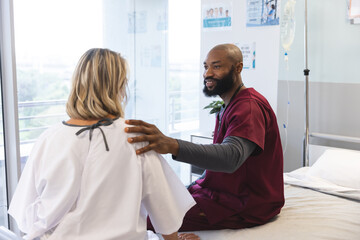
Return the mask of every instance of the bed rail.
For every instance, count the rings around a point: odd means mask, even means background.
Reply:
[[[324,139],[340,141],[344,142],[359,143],[360,143],[360,138],[356,137],[352,137],[339,135],[327,134],[322,133],[318,133],[314,132],[315,133],[310,133],[310,137],[320,138]]]
[[[347,143],[351,143],[360,144],[360,138],[358,137],[352,137],[340,135],[329,134],[314,132],[308,133],[309,139],[321,139],[326,140],[343,142]],[[310,162],[309,157],[310,156],[305,154],[307,153],[304,150],[303,161],[303,166],[309,166]],[[307,149],[308,152],[309,146],[309,142],[304,141],[304,149],[308,148]]]

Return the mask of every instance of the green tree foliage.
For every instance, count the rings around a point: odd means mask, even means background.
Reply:
[[[48,126],[65,119],[61,116],[57,117],[53,115],[65,115],[65,105],[44,105],[24,107],[22,103],[27,103],[32,102],[43,101],[60,100],[67,99],[69,92],[70,79],[62,76],[54,72],[45,72],[41,73],[35,69],[19,69],[17,72],[17,79],[19,110],[19,117],[20,139],[22,141],[36,139]]]

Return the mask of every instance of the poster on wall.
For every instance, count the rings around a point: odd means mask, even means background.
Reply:
[[[167,11],[158,11],[158,17],[156,27],[157,30],[160,31],[167,30],[168,28],[168,24]]]
[[[128,33],[145,33],[147,30],[147,24],[146,26],[147,20],[147,12],[145,11],[134,12],[136,11],[129,13],[128,14]]]
[[[239,47],[241,49],[243,56],[243,69],[247,69],[252,70],[250,69],[255,69],[256,65],[256,43],[254,42],[250,43],[235,43],[235,45]]]
[[[249,27],[265,26],[274,25],[279,25],[280,7],[280,0],[247,0],[247,15],[246,26]]]
[[[206,31],[207,30],[230,30],[232,26],[232,2],[222,2],[218,2],[213,4],[203,4],[202,7],[202,29]]]
[[[349,5],[349,18],[353,24],[360,24],[360,0],[350,0]]]
[[[141,48],[140,53],[140,65],[143,67],[160,68],[162,63],[161,46],[159,45],[155,45],[151,46],[145,46]]]

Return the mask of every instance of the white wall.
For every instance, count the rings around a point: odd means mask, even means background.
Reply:
[[[267,98],[274,111],[276,111],[277,101],[277,93],[279,49],[279,25],[272,26],[250,27],[246,27],[246,12],[247,0],[222,1],[208,0],[202,0],[202,5],[231,3],[232,7],[232,25],[231,30],[205,31],[202,28],[201,37],[201,62],[200,60],[201,69],[203,69],[202,63],[205,58],[208,51],[214,46],[221,43],[237,43],[244,44],[256,42],[256,68],[253,70],[243,69],[242,76],[244,82],[247,87],[253,87]],[[207,110],[202,110],[204,106],[216,99],[206,97],[200,93],[200,132],[208,132],[213,130],[215,123],[213,115],[209,115]],[[201,75],[199,82],[202,90],[203,86],[203,79]]]
[[[359,65],[360,43],[360,24],[355,25],[350,23],[347,12],[348,10],[347,1],[332,0],[308,1],[307,11],[308,19],[308,67],[310,70],[310,82],[345,83],[360,83]],[[304,67],[304,25],[305,5],[303,1],[296,1],[295,10],[295,20],[296,24],[294,41],[289,52],[289,70],[286,69],[283,59],[284,50],[280,48],[279,80],[294,81],[304,81],[303,71]],[[287,1],[282,1],[283,7]]]

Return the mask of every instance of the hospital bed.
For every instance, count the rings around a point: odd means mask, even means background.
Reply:
[[[315,163],[308,167],[303,167],[289,173],[284,173],[284,178],[285,204],[279,215],[266,224],[252,228],[235,230],[194,231],[202,240],[226,240],[249,239],[265,239],[269,240],[290,239],[298,240],[309,239],[342,239],[360,239],[360,151],[326,147],[319,154],[319,148],[314,146],[316,153],[311,155],[316,156]]]
[[[3,226],[0,226],[0,240],[21,240],[23,239],[19,237],[14,234],[14,233]]]

